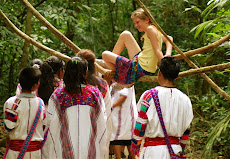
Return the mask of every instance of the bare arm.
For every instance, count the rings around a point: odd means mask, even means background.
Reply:
[[[121,95],[118,100],[114,103],[113,104],[112,108],[113,107],[114,108],[118,106],[121,106],[122,104],[122,102],[123,104],[127,97],[128,96],[125,96]]]
[[[166,52],[165,56],[171,56],[172,52],[172,47],[171,43],[167,40],[165,36],[162,37],[163,42],[165,42],[166,46]],[[172,41],[173,41],[173,37],[169,36],[167,37]]]
[[[158,33],[157,29],[152,26],[150,26],[148,27],[146,32],[148,37],[150,40],[154,51],[158,59],[158,61],[161,61],[162,57],[163,59],[163,54],[161,49],[158,37]]]

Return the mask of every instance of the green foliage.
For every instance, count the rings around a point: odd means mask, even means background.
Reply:
[[[222,36],[229,34],[230,26],[229,27],[230,17],[230,1],[228,0],[212,0],[208,2],[209,6],[201,13],[201,15],[203,18],[204,22],[198,25],[191,30],[191,32],[196,31],[195,36],[195,38],[197,38],[199,34],[200,38],[207,38],[216,39],[216,37],[220,38]],[[206,20],[209,19],[211,20]]]
[[[112,50],[120,34],[124,30],[130,30],[134,35],[137,41],[140,36],[134,26],[130,17],[133,10],[140,7],[132,0],[73,0],[63,0],[57,1],[52,0],[43,2],[35,8],[55,27],[81,48],[85,48],[93,50],[97,57],[101,57],[101,53],[105,50]],[[192,50],[215,41],[228,34],[230,29],[229,16],[230,18],[229,0],[204,0],[200,1],[192,0],[157,0],[151,1],[147,0],[143,0],[143,2],[151,12],[155,19],[166,33],[174,38],[174,41],[182,51]],[[192,152],[203,151],[206,143],[207,144],[204,154],[209,157],[211,153],[214,159],[220,156],[227,158],[229,149],[227,146],[229,142],[229,107],[230,103],[224,99],[221,95],[215,93],[201,76],[195,76],[176,80],[175,85],[191,98],[195,117],[192,124],[192,131],[191,138]],[[24,41],[14,33],[0,19],[0,106],[0,115],[1,117],[3,104],[8,97],[14,95],[17,83],[18,83],[17,76],[18,75]],[[74,52],[66,46],[58,39],[39,21],[33,16],[31,37],[46,46],[70,56],[75,56]],[[195,56],[191,58],[198,66],[207,66],[222,63],[230,62],[230,43],[226,42],[214,50],[201,54]],[[7,16],[20,30],[25,31],[25,23],[26,9],[20,1],[12,0],[9,1],[3,0],[0,8]],[[207,75],[225,91],[230,95],[230,82],[229,69],[222,71],[213,71]],[[142,93],[146,90],[156,86],[159,83],[145,82],[137,82],[135,85],[137,102]],[[50,55],[31,45],[28,63],[34,58],[46,59]],[[190,69],[186,62],[182,61],[182,71]],[[34,0],[34,5],[38,4],[41,0]],[[127,56],[126,49],[121,55]],[[178,54],[174,49],[172,54]],[[213,151],[210,150],[213,146]]]
[[[220,96],[215,94],[215,93],[205,95],[201,96],[191,96],[192,104],[193,102],[194,113],[195,117],[192,124],[192,131],[191,138],[193,139],[194,143],[193,143],[196,148],[200,149],[204,149],[203,154],[206,158],[210,158],[210,156],[213,156],[213,158],[217,158],[217,156],[222,156],[226,159],[228,157],[229,147],[227,146],[230,140],[229,135],[229,109],[230,102],[225,100],[221,97]],[[202,144],[200,143],[206,143],[205,147],[203,148]]]
[[[205,158],[209,158],[212,154],[212,150],[215,142],[219,143],[218,144],[218,145],[222,145],[223,147],[230,142],[230,138],[229,135],[230,135],[229,131],[226,130],[230,128],[229,126],[230,118],[230,113],[228,110],[227,115],[224,119],[223,119],[215,126],[210,134],[208,140],[207,138],[207,143],[204,150],[203,155]],[[218,152],[219,155],[224,155],[225,153],[227,157],[228,154],[230,149],[222,149],[223,152]],[[227,136],[227,138],[225,137],[222,136]]]

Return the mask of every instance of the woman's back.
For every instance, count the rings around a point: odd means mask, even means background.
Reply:
[[[48,113],[48,123],[50,130],[50,135],[54,139],[52,144],[50,142],[49,151],[49,158],[58,158],[57,156],[67,157],[78,158],[96,158],[100,159],[105,157],[104,156],[106,149],[105,145],[106,141],[106,124],[105,107],[104,102],[102,96],[100,92],[97,88],[91,86],[81,85],[82,92],[80,96],[80,94],[73,94],[69,95],[63,87],[54,91],[49,102]]]

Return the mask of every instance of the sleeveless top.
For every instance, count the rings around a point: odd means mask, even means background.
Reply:
[[[144,70],[149,72],[154,73],[156,72],[158,59],[152,47],[152,46],[151,42],[146,33],[141,37],[144,38],[144,43],[142,49],[143,50],[138,56],[138,60],[140,65]],[[158,38],[160,45],[161,49],[162,47],[162,41],[161,34],[162,33],[158,32]]]

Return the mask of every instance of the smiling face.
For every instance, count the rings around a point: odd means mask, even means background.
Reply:
[[[139,32],[143,32],[144,30],[144,33],[149,25],[150,25],[149,20],[147,17],[145,20],[144,20],[134,16],[135,17],[132,17],[134,25],[138,30]]]

